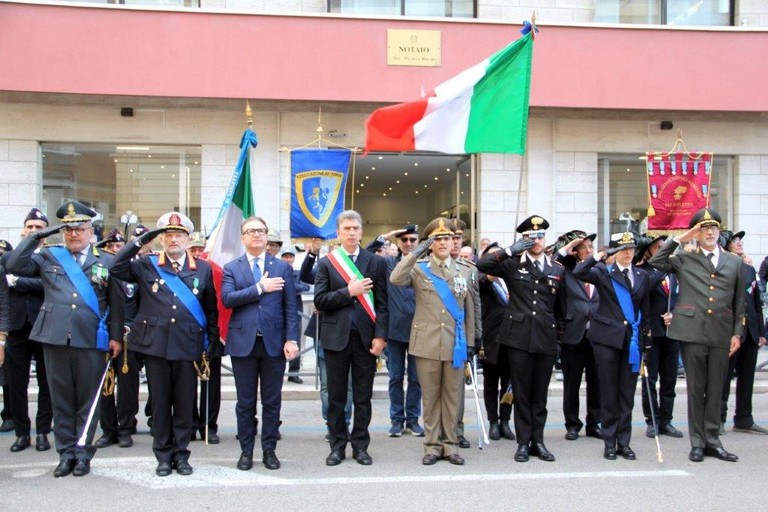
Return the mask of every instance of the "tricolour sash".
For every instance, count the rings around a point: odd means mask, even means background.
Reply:
[[[338,248],[328,254],[329,261],[347,284],[354,277],[360,280],[364,279],[363,275],[352,261],[346,251],[341,248]],[[359,296],[361,304],[368,315],[375,324],[376,319],[376,313],[374,307],[374,296],[372,290],[369,291]]]
[[[107,351],[109,348],[109,336],[106,324],[106,319],[109,314],[109,306],[102,317],[98,298],[84,272],[80,265],[78,265],[70,251],[64,247],[49,247],[51,253],[60,264],[80,295],[89,307],[99,319],[99,324],[96,335],[96,348],[101,351]]]
[[[635,312],[630,290],[628,290],[625,284],[615,279],[611,275],[611,281],[618,300],[625,318],[632,327],[632,335],[630,341],[628,361],[634,373],[639,372],[640,363],[639,336],[639,328],[642,317],[641,311],[637,310],[637,317],[635,320]],[[608,271],[610,275],[612,267],[608,266]]]
[[[467,358],[467,343],[464,328],[464,322],[465,314],[463,309],[458,303],[446,281],[432,272],[426,262],[420,262],[419,265],[424,273],[432,278],[433,284],[438,295],[441,299],[446,309],[451,315],[456,322],[455,333],[455,339],[452,363],[453,368],[462,368]]]
[[[176,273],[159,266],[157,256],[150,254],[149,259],[160,276],[164,278],[166,286],[176,295],[202,328],[204,333],[204,344],[203,349],[207,351],[209,344],[207,332],[207,322],[205,314],[196,296]]]

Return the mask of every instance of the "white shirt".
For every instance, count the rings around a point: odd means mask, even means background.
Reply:
[[[716,268],[718,264],[720,253],[719,245],[718,247],[717,245],[713,251],[708,251],[702,248],[701,250],[705,257],[709,258],[709,254],[713,254],[712,258],[711,259],[712,265]]]
[[[620,272],[622,272],[626,269],[630,270],[627,274],[629,278],[631,284],[634,286],[634,276],[632,271],[632,267],[631,265],[627,267],[623,267],[617,263],[616,262],[616,266]]]
[[[543,253],[537,258],[532,257],[527,251],[524,253],[524,257],[528,259],[531,263],[533,265],[535,261],[539,261],[540,267],[541,270],[544,271],[547,265],[547,259],[544,253]]]
[[[173,258],[167,257],[170,262],[170,267],[172,268],[174,262],[178,263],[180,269],[183,269],[185,261],[186,261],[186,251],[182,256],[182,257],[176,260],[172,259]]]

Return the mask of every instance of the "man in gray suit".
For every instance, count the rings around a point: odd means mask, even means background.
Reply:
[[[84,205],[73,200],[61,206],[57,212],[61,225],[30,233],[8,257],[7,267],[10,272],[21,276],[40,277],[45,293],[45,299],[30,334],[30,339],[42,343],[53,412],[55,442],[61,460],[54,472],[55,478],[71,474],[82,476],[90,472],[90,460],[97,449],[91,444],[98,417],[97,408],[83,447],[76,443],[85,428],[90,408],[104,369],[106,351],[113,358],[120,354],[123,328],[124,298],[121,285],[111,277],[112,256],[93,247],[90,242],[93,231],[91,220],[97,213]],[[64,247],[50,246],[36,251],[39,241],[63,230]]]
[[[721,218],[717,212],[709,208],[704,208],[695,213],[690,221],[688,231],[667,241],[647,263],[665,272],[675,272],[679,285],[679,293],[669,329],[669,337],[680,341],[683,360],[688,382],[687,388],[689,432],[692,448],[688,458],[694,462],[701,462],[705,455],[732,462],[738,461],[738,457],[724,449],[719,438],[720,416],[720,397],[729,366],[729,357],[739,349],[744,326],[745,313],[743,264],[741,258],[720,249],[718,242]],[[692,240],[697,240],[698,248],[693,252],[675,251],[679,246]]]

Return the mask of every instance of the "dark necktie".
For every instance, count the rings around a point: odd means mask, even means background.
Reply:
[[[714,253],[712,252],[707,255],[707,258],[709,262],[710,270],[714,271],[715,269],[714,262],[713,264]]]
[[[624,276],[625,283],[628,290],[632,290],[632,284],[629,275],[629,269],[625,268],[622,272]]]
[[[253,259],[253,268],[252,270],[255,283],[261,282],[260,281],[262,276],[262,272],[261,271],[258,263],[259,263],[260,258],[257,257]]]
[[[537,272],[541,272],[541,265],[539,260],[535,260],[534,262],[534,266]]]
[[[172,267],[175,272],[177,273],[181,270],[181,266],[178,261],[173,261],[172,263]]]

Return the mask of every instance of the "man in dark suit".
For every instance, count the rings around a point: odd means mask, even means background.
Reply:
[[[690,229],[681,235],[669,239],[648,263],[664,272],[675,272],[679,285],[679,293],[669,329],[669,336],[680,341],[687,383],[689,436],[692,448],[689,455],[690,461],[701,462],[705,455],[733,462],[738,460],[737,456],[725,450],[719,438],[722,387],[727,376],[729,357],[739,349],[745,320],[745,307],[744,292],[746,288],[742,261],[740,257],[721,250],[718,245],[721,217],[715,210],[704,208],[694,214],[689,223]],[[699,246],[692,252],[676,251],[679,246],[695,239]]]
[[[483,394],[489,425],[488,435],[490,440],[510,439],[516,440],[509,423],[512,411],[511,401],[504,401],[503,397],[507,394],[511,383],[506,347],[498,343],[497,337],[502,324],[509,299],[509,292],[503,279],[481,273],[478,276],[478,283],[482,315],[483,340],[479,359],[483,369]],[[503,250],[494,242],[486,246],[480,256]]]
[[[638,267],[647,269],[652,273],[654,282],[659,282],[652,289],[649,296],[649,321],[651,332],[651,344],[645,355],[647,378],[642,379],[642,405],[646,423],[646,437],[653,438],[658,434],[681,439],[684,435],[672,425],[674,401],[676,396],[675,390],[679,360],[679,342],[669,337],[667,333],[677,295],[677,279],[673,273],[665,274],[647,265],[647,261],[656,253],[666,239],[666,234],[656,238],[640,235],[634,261]]]
[[[579,417],[580,401],[579,396],[582,379],[582,375],[586,373],[586,427],[585,431],[587,436],[603,439],[600,423],[600,410],[601,404],[598,372],[593,349],[587,333],[590,322],[596,311],[599,301],[599,293],[594,285],[577,280],[572,273],[577,263],[585,260],[593,254],[593,242],[596,236],[575,229],[565,234],[561,243],[562,247],[555,252],[554,259],[566,268],[565,286],[567,307],[565,331],[560,340],[563,377],[563,409],[566,431],[565,440],[576,440],[583,425]]]
[[[9,378],[9,396],[13,420],[15,425],[16,440],[9,449],[13,452],[19,452],[30,446],[31,421],[28,412],[28,391],[31,363],[33,356],[36,363],[36,376],[38,387],[38,404],[35,422],[36,432],[35,447],[37,451],[45,451],[51,448],[47,435],[51,431],[52,417],[51,400],[47,382],[46,369],[42,345],[29,337],[44,298],[43,284],[39,278],[21,277],[10,274],[6,275],[11,306],[10,313],[11,321],[6,350],[6,362],[5,369]],[[37,208],[32,208],[25,220],[22,232],[22,238],[48,227],[48,218]],[[5,266],[8,255],[3,253],[0,265]],[[37,243],[42,246],[43,240]]]
[[[344,418],[349,373],[351,368],[354,408],[354,417],[351,438],[353,457],[362,465],[372,465],[372,459],[368,453],[370,438],[368,429],[371,419],[371,399],[377,359],[385,348],[388,323],[386,266],[383,258],[361,249],[362,219],[357,211],[347,210],[337,216],[337,236],[342,245],[317,263],[314,305],[321,313],[321,341],[325,354],[329,399],[328,417],[330,453],[326,460],[327,466],[339,465],[344,458],[348,435]]]
[[[99,408],[89,426],[84,445],[78,445],[78,438],[85,428],[92,402],[104,370],[106,351],[113,359],[121,352],[122,344],[123,320],[122,306],[124,301],[121,284],[109,275],[114,257],[91,246],[90,241],[93,231],[91,220],[97,213],[75,200],[61,206],[57,212],[61,225],[30,233],[8,257],[7,268],[15,275],[41,278],[46,297],[29,336],[42,344],[53,413],[55,442],[61,461],[53,473],[56,478],[72,473],[76,476],[87,475],[90,470],[90,461],[96,450],[92,443]],[[45,247],[36,252],[39,241],[63,230],[64,247]]]
[[[636,240],[634,233],[626,232],[612,235],[607,253],[601,251],[579,263],[572,272],[577,279],[596,286],[600,297],[598,307],[591,320],[587,336],[592,344],[597,364],[601,399],[600,414],[604,445],[604,459],[615,460],[618,454],[628,460],[635,460],[636,456],[630,445],[632,429],[631,419],[635,392],[641,357],[641,351],[645,349],[649,310],[648,296],[653,284],[647,272],[632,265]],[[601,262],[606,254],[615,256],[615,262],[608,265]]]
[[[564,329],[566,311],[565,294],[563,288],[564,266],[550,262],[544,253],[546,228],[550,227],[548,221],[537,215],[533,215],[522,222],[516,229],[523,237],[504,251],[487,254],[479,260],[477,267],[480,272],[499,277],[504,280],[509,292],[509,302],[497,340],[506,347],[515,396],[514,407],[514,419],[518,448],[514,457],[517,462],[526,462],[532,454],[544,461],[554,461],[555,457],[547,448],[542,439],[547,416],[547,403],[548,389],[557,352],[557,331]]]
[[[195,396],[197,362],[204,366],[208,359],[207,355],[220,356],[223,348],[219,340],[217,300],[210,263],[194,259],[186,250],[190,234],[194,229],[191,220],[179,212],[168,212],[158,219],[157,228],[133,240],[117,254],[113,267],[113,274],[122,280],[136,284],[139,307],[128,340],[129,347],[144,355],[147,376],[152,395],[153,451],[158,461],[157,476],[169,476],[174,466],[180,475],[190,475],[194,471],[189,462],[190,453],[188,446],[194,429],[192,412]],[[147,255],[136,257],[142,246],[149,243],[160,234],[163,251],[158,255]]]
[[[757,284],[757,278],[755,270],[751,265],[744,264],[745,282],[747,287],[745,292],[746,308],[746,324],[740,348],[730,359],[728,375],[723,387],[722,402],[722,424],[726,422],[731,379],[735,371],[736,377],[736,401],[733,430],[737,432],[768,435],[768,430],[754,422],[752,411],[752,398],[758,349],[766,344],[765,331],[765,324],[762,312],[763,305]],[[720,245],[729,252],[743,258],[744,254],[743,243],[744,231],[740,231],[734,234],[729,231],[721,231]]]
[[[242,452],[237,464],[238,469],[249,470],[252,466],[255,432],[256,397],[259,390],[262,402],[262,422],[261,444],[263,452],[262,462],[268,469],[277,470],[281,465],[275,453],[280,421],[281,393],[286,359],[294,359],[298,354],[299,328],[292,266],[265,252],[268,228],[265,221],[258,217],[250,217],[241,224],[241,239],[246,249],[245,254],[224,266],[222,286],[222,299],[225,306],[233,309],[228,331],[227,352],[231,358],[237,393],[236,409],[238,436]]]

